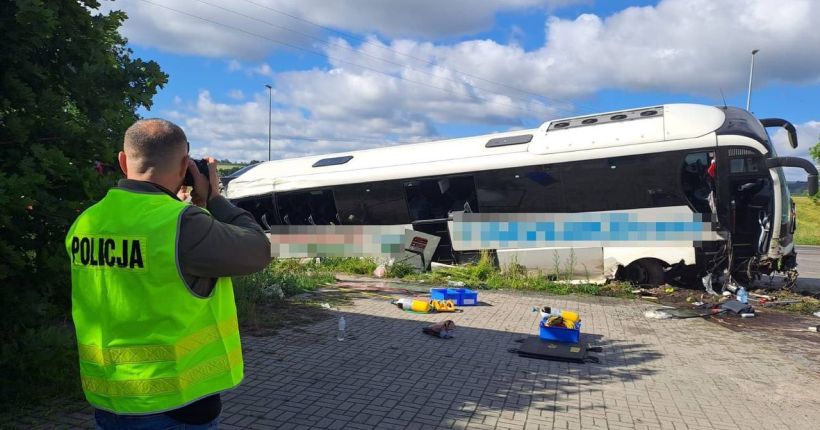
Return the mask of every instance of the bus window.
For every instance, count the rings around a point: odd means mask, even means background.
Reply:
[[[560,170],[550,166],[538,165],[523,167],[479,172],[475,174],[479,205],[483,212],[512,213],[555,213],[564,212],[564,206]]]
[[[759,171],[758,163],[757,158],[747,157],[745,158],[736,158],[730,159],[730,174],[758,173]]]
[[[385,181],[371,183],[342,185],[334,188],[334,192],[341,222],[345,224],[356,225],[394,225],[410,223],[407,206],[404,195],[401,181]]]
[[[707,171],[713,159],[713,154],[706,152],[689,153],[685,157],[682,172],[682,188],[687,199],[693,208],[699,213],[709,213],[712,211],[709,203],[710,195],[713,189],[713,182]]]
[[[264,230],[270,230],[270,226],[276,224],[274,211],[273,198],[271,195],[261,197],[236,201],[234,202],[236,206],[249,212]]]
[[[470,212],[478,212],[478,206],[473,176],[456,176],[433,179],[425,179],[405,182],[404,186],[411,221],[446,219],[450,213],[459,211]]]
[[[567,212],[586,212],[635,209],[667,206],[686,205],[685,201],[678,191],[679,180],[676,174],[669,171],[669,164],[678,162],[679,153],[671,152],[659,153],[589,160],[567,163],[561,166]]]
[[[284,194],[278,194],[276,198],[278,205],[279,212],[282,218],[283,224],[290,225],[336,225],[340,224],[338,218],[333,194],[331,190],[313,190],[311,191],[303,191]]]

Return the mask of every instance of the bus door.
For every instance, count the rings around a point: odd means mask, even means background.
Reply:
[[[411,222],[414,230],[437,236],[441,238],[432,260],[444,263],[452,263],[456,261],[452,246],[448,225],[454,212],[478,212],[477,196],[473,175],[462,175],[460,176],[451,176],[405,181],[404,188]]]
[[[726,226],[732,234],[732,244],[736,257],[751,257],[764,254],[768,251],[774,219],[773,212],[774,208],[772,181],[764,157],[756,151],[748,148],[720,148],[718,155],[718,180],[721,192],[722,208],[726,210],[727,220]]]

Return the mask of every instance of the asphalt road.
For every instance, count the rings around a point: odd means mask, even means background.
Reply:
[[[820,246],[797,246],[797,251],[798,271],[799,275],[795,291],[815,295],[820,294]]]

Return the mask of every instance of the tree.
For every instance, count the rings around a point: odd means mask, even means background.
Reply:
[[[815,163],[820,164],[820,137],[818,137],[818,143],[809,149],[809,156],[813,159]],[[820,192],[818,194],[810,197],[814,204],[820,205]]]
[[[56,321],[68,321],[70,306],[70,275],[64,240],[66,232],[81,211],[100,199],[116,179],[116,175],[97,173],[94,162],[115,163],[125,129],[138,119],[137,108],[151,106],[152,98],[168,79],[157,63],[133,58],[118,30],[126,16],[122,11],[101,15],[97,0],[12,0],[0,2],[0,191],[0,302],[4,303],[0,317],[0,375],[11,380],[0,382],[0,403],[24,397],[27,389],[50,391],[61,388],[44,381],[68,370],[51,368],[64,363],[52,363],[66,353],[65,342],[74,350],[73,340],[53,331]]]

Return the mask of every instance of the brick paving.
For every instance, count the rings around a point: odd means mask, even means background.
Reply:
[[[614,299],[536,296],[497,292],[481,292],[479,298],[488,306],[464,307],[464,312],[448,316],[403,313],[380,298],[357,299],[355,304],[334,312],[334,318],[305,327],[281,331],[277,336],[264,338],[244,337],[246,376],[243,385],[224,396],[225,405],[221,421],[222,429],[521,429],[534,430],[565,429],[820,429],[820,374],[771,346],[774,338],[760,339],[701,320],[645,320],[646,304]],[[521,358],[506,351],[519,345],[513,341],[537,333],[537,317],[531,308],[545,304],[581,312],[586,340],[603,347],[600,364],[573,364]],[[422,334],[421,327],[449,318],[457,323],[455,339],[443,340]],[[41,423],[40,428],[92,425],[88,407],[63,418]],[[348,341],[335,340],[337,320],[343,314],[347,321]]]

